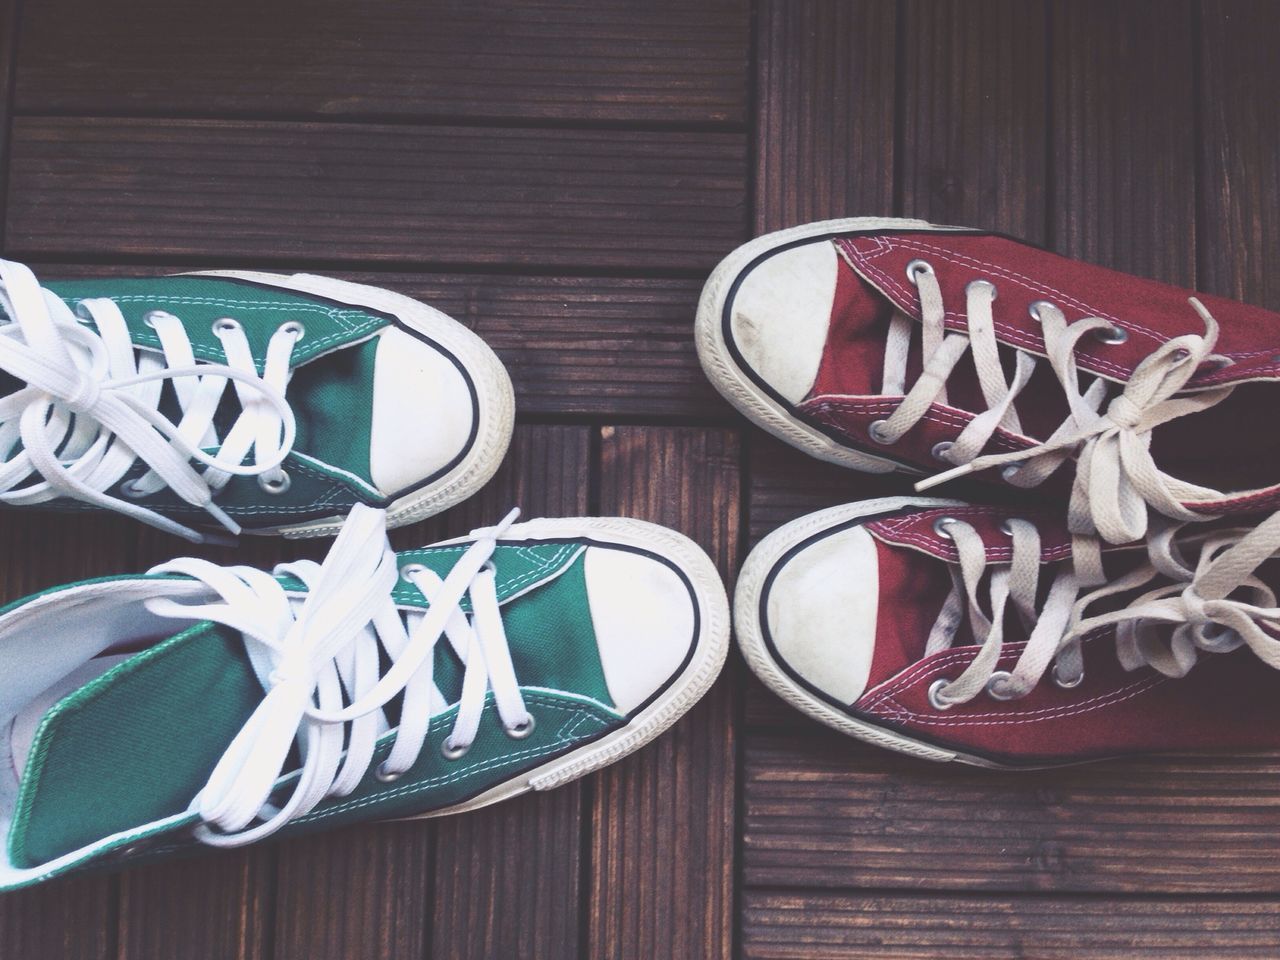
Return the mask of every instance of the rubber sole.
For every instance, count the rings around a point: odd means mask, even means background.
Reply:
[[[766,643],[760,621],[761,599],[769,574],[791,550],[822,531],[855,519],[910,507],[926,508],[964,506],[959,501],[918,497],[891,497],[857,502],[826,509],[804,516],[781,527],[763,539],[748,556],[738,578],[734,601],[734,624],[738,645],[748,665],[764,684],[785,702],[806,715],[842,733],[868,743],[927,760],[945,762],[956,761],[991,769],[1026,769],[1006,766],[987,759],[939,747],[873,724],[836,709],[799,683],[776,659]]]
[[[474,810],[534,790],[549,790],[602,768],[635,751],[662,734],[704,696],[718,676],[728,651],[730,630],[729,603],[720,575],[706,553],[689,538],[662,526],[627,518],[540,519],[511,527],[501,540],[579,537],[651,551],[674,563],[688,578],[699,613],[699,629],[692,655],[662,693],[617,730],[493,787],[464,802],[404,819],[426,819]]]
[[[724,318],[726,309],[740,279],[761,256],[804,241],[832,235],[881,230],[901,230],[949,232],[966,228],[941,226],[918,220],[895,218],[850,218],[815,222],[766,234],[737,248],[718,264],[703,287],[695,323],[695,344],[703,370],[717,390],[741,413],[762,429],[818,459],[869,473],[920,472],[902,463],[852,449],[796,417],[792,411],[762,389],[741,366],[724,337]]]
[[[504,459],[514,428],[515,398],[510,377],[497,355],[480,337],[446,314],[407,296],[376,287],[306,274],[285,275],[247,271],[204,271],[203,275],[230,277],[290,289],[395,316],[402,324],[435,342],[459,360],[473,382],[477,397],[477,433],[463,459],[440,477],[393,500],[386,508],[388,528],[403,526],[433,515],[473,495],[494,475]],[[309,521],[244,531],[256,535],[282,535],[288,539],[336,535],[345,519],[341,514]]]

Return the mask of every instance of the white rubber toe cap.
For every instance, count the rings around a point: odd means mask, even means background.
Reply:
[[[803,244],[768,256],[746,274],[733,297],[730,330],[735,346],[748,365],[779,394],[792,403],[800,403],[813,388],[826,342],[835,297],[839,264],[835,247],[828,239]]]
[[[464,452],[472,436],[476,415],[472,389],[454,361],[444,351],[395,326],[381,331],[375,359],[370,460],[370,479],[379,490],[389,496],[422,483],[454,462]]]
[[[585,557],[585,575],[591,614],[606,682],[617,711],[628,714],[660,690],[682,666],[695,640],[695,604],[688,587],[671,566],[640,553],[600,547],[589,547]]]
[[[778,657],[806,682],[842,704],[853,704],[865,691],[874,649],[878,610],[878,562],[875,544],[869,533],[858,525],[811,542],[782,562],[767,592],[765,602],[768,632]]]

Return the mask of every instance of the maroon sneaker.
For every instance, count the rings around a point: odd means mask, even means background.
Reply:
[[[1184,526],[1157,519],[1149,544],[1106,551],[1108,586],[1086,592],[1071,568],[1072,539],[1056,512],[1035,513],[921,498],[888,498],[835,507],[792,521],[763,540],[749,556],[738,580],[734,624],[746,661],[768,687],[799,710],[849,735],[916,756],[996,767],[1046,766],[1135,753],[1275,749],[1280,743],[1274,719],[1280,696],[1280,674],[1257,661],[1280,669],[1280,614],[1275,593],[1280,575],[1280,512],[1252,529],[1210,524]]]
[[[1116,544],[1143,538],[1149,508],[1184,521],[1280,507],[1280,430],[1256,431],[1257,410],[1280,409],[1280,315],[1226,299],[1204,296],[1065,258],[1004,236],[910,220],[852,219],[809,224],[760,237],[736,250],[719,265],[705,285],[695,336],[704,371],[729,400],[761,427],[821,459],[874,473],[900,469],[929,477],[918,490],[961,472],[1026,489],[1046,483],[1071,500],[1070,528]]]

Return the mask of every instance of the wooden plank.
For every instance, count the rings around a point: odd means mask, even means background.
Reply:
[[[658,741],[592,777],[592,833],[586,956],[615,960],[699,957],[727,959],[731,954],[734,865],[735,699],[734,671],[728,671],[701,702]],[[602,434],[600,513],[632,516],[668,525],[690,536],[707,549],[726,578],[737,567],[739,511],[739,441],[732,431],[689,428],[605,427]]]
[[[439,820],[437,825],[431,956],[453,960],[493,957],[511,958],[574,957],[579,946],[580,854],[582,827],[582,787],[575,782],[547,794],[525,796],[468,814]],[[445,536],[496,522],[513,505],[521,505],[524,518],[588,514],[587,494],[591,469],[590,429],[584,426],[520,426],[506,464],[492,482],[478,495],[437,521]]]
[[[965,896],[937,898],[749,891],[745,894],[743,929],[745,960],[931,960],[944,955],[949,960],[987,960],[992,957],[1035,957],[1041,960],[1127,960],[1142,955],[1168,960],[1196,960],[1208,956],[1224,960],[1270,957],[1280,954],[1280,922],[1275,901],[1226,902],[1215,899],[1065,899],[1039,896],[1013,899]]]
[[[998,773],[956,764],[926,764],[814,728],[810,736],[758,737],[748,740],[745,755],[744,875],[748,886],[1121,893],[1138,894],[1275,894],[1280,892],[1280,840],[1274,828],[1280,809],[1280,755],[1243,758],[1185,757],[1133,759],[1041,772]]]
[[[395,290],[438,308],[478,332],[500,356],[513,379],[520,415],[679,416],[706,422],[723,422],[732,416],[731,409],[702,374],[693,345],[693,319],[702,285],[701,279],[483,275],[321,270],[328,275]],[[31,265],[41,279],[122,275],[159,275],[200,268],[184,265],[124,267],[119,265],[40,263]]]
[[[1280,279],[1274,266],[1280,256],[1280,132],[1273,93],[1280,79],[1280,70],[1271,41],[1280,26],[1280,8],[1266,0],[1204,0],[1199,21],[1199,49],[1202,57],[1198,105],[1203,129],[1198,141],[1200,158],[1198,236],[1200,288],[1276,309],[1280,308]]]
[[[574,782],[550,793],[518,798],[492,807],[439,822],[432,957],[448,960],[508,958],[576,957],[578,952],[580,913],[579,887],[582,803],[582,787]]]
[[[58,958],[62,960],[108,960],[115,957],[113,919],[116,889],[110,878],[84,877],[54,883],[45,886],[0,895],[0,956],[8,958]]]
[[[740,124],[744,119],[749,9],[745,0],[630,2],[626,0],[514,0],[483,4],[378,0],[354,8],[339,0],[288,0],[282,3],[214,7],[191,3],[80,0],[55,4],[32,3],[27,11],[17,96],[23,112],[144,113],[155,115],[422,116]]]
[[[692,342],[693,321],[703,280],[590,277],[433,276],[384,278],[364,275],[352,278],[372,284],[384,283],[436,306],[474,328],[501,357],[513,379],[520,414],[649,415],[679,415],[704,421],[728,419],[731,410],[702,374]]]
[[[426,820],[364,825],[291,841],[280,848],[272,956],[276,960],[342,960],[352,957],[386,960],[418,960],[425,955],[425,943],[429,935],[430,825]]]
[[[893,210],[895,5],[877,0],[764,0],[759,7],[757,76],[758,120],[756,129],[755,230],[760,233],[803,222],[846,216],[888,216]]]
[[[1046,3],[1023,0],[907,0],[904,16],[904,106],[902,188],[904,214],[940,222],[997,229],[1039,242],[1045,234],[1046,124],[1046,73],[1044,62],[1047,39]]]
[[[17,43],[18,17],[18,0],[0,0],[0,179],[6,175],[8,155],[9,116],[11,107],[13,66]],[[5,212],[5,197],[0,193],[0,250],[3,250]]]
[[[269,955],[266,949],[270,872],[275,850],[261,847],[231,852],[206,852],[199,861],[186,859],[147,866],[124,873],[118,913],[119,960],[170,960],[175,957],[193,960],[261,960]]]
[[[745,139],[740,134],[286,123],[21,117],[13,125],[8,221],[9,248],[26,256],[53,255],[234,258],[238,261],[384,261],[702,271],[743,238],[745,227]]]
[[[1054,4],[1052,25],[1053,173],[1051,245],[1061,252],[1118,269],[1190,286],[1195,279],[1195,132],[1193,120],[1193,58],[1190,0],[1137,0],[1123,4],[1101,0]]]

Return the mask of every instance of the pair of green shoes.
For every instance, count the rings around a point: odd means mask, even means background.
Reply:
[[[337,537],[323,562],[284,563],[271,572],[184,557],[137,575],[108,577],[55,587],[0,609],[0,892],[73,871],[112,867],[209,846],[231,846],[363,820],[432,816],[475,808],[533,789],[549,789],[612,762],[658,736],[706,692],[724,661],[730,625],[723,587],[711,560],[686,537],[654,525],[622,518],[505,519],[464,538],[396,554],[385,530],[433,515],[475,492],[497,469],[510,441],[515,407],[511,383],[499,360],[477,336],[437,310],[387,290],[315,276],[229,272],[40,283],[25,266],[0,260],[0,498],[8,506],[116,511],[197,543],[246,533]]]

